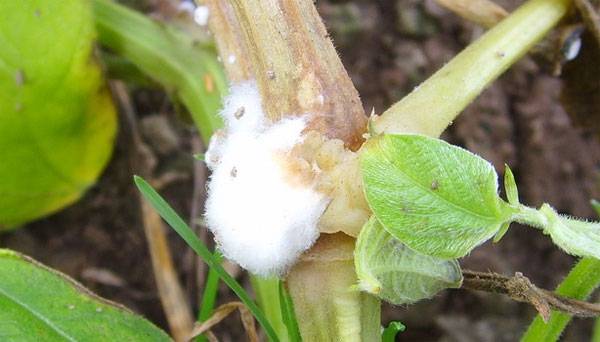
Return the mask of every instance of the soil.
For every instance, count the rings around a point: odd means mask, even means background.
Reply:
[[[563,213],[592,218],[594,214],[589,204],[590,198],[600,198],[600,141],[597,134],[574,124],[559,102],[561,79],[552,76],[530,58],[526,57],[487,89],[454,123],[443,136],[451,142],[465,147],[491,161],[502,175],[505,162],[515,173],[523,203],[536,206],[546,201]],[[99,182],[79,202],[63,211],[0,237],[0,246],[23,252],[48,265],[72,276],[100,295],[125,305],[167,329],[152,276],[150,260],[142,227],[137,193],[133,186],[132,176],[136,171],[131,160],[131,131],[122,125],[113,158]],[[366,112],[380,113],[411,90],[482,33],[482,29],[444,10],[429,0],[330,1],[320,0],[318,8],[331,32],[342,59],[362,97]],[[384,321],[400,320],[409,328],[398,337],[403,341],[516,341],[534,315],[533,309],[498,295],[454,290],[409,307],[384,307]],[[132,89],[131,93],[139,119],[138,125],[156,164],[151,171],[155,178],[167,179],[160,191],[175,208],[186,217],[190,215],[194,177],[193,140],[197,138],[191,127],[178,114],[167,95],[158,90]],[[498,245],[486,244],[460,262],[464,268],[485,271],[490,270],[509,275],[520,271],[540,287],[553,288],[565,275],[576,260],[554,247],[549,238],[538,231],[514,226]],[[174,234],[168,231],[182,283],[186,285],[192,304],[197,301],[198,288],[194,281],[194,269],[185,246]],[[590,334],[591,320],[577,319],[567,330],[563,341],[580,341]],[[242,339],[241,325],[238,318],[230,318],[216,332],[223,341],[236,341]],[[138,1],[138,8],[158,12],[161,1]],[[522,1],[495,1],[511,11]],[[234,296],[223,288],[219,302],[234,300]],[[240,273],[239,278],[247,283],[244,275]]]

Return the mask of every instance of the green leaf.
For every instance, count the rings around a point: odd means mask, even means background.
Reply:
[[[374,216],[362,228],[357,241],[355,255],[355,265],[360,289],[371,293],[393,304],[407,304],[416,302],[422,299],[430,298],[440,291],[447,288],[459,288],[462,282],[462,275],[460,267],[456,260],[445,260],[422,254],[410,249],[397,240],[384,229]]]
[[[67,276],[43,266],[30,258],[6,249],[0,249],[0,340],[5,341],[164,341],[171,341],[164,332],[146,320],[125,309],[98,297]]]
[[[395,321],[393,321],[389,323],[388,327],[385,328],[382,334],[382,342],[394,342],[396,336],[399,332],[403,332],[406,328],[401,322]]]
[[[173,28],[153,21],[141,14],[109,0],[93,0],[93,7],[100,43],[133,62],[137,67],[176,95],[190,112],[206,144],[214,131],[222,126],[221,118],[216,114],[221,106],[221,96],[225,94],[227,86],[222,68],[217,61],[214,51],[203,48],[188,36]]]
[[[279,280],[279,299],[281,310],[281,315],[286,328],[288,333],[288,337],[289,341],[294,342],[301,342],[302,340],[300,335],[299,326],[296,317],[294,309],[293,300],[285,288],[284,284]]]
[[[100,68],[94,59],[93,48],[94,30],[90,2],[83,0],[54,1],[38,0],[21,0],[17,1],[0,1],[0,11],[3,15],[0,23],[0,131],[0,226],[13,227],[54,212],[77,200],[96,180],[111,155],[116,129],[116,113],[109,94],[103,82]]]
[[[451,259],[464,256],[477,246],[492,237],[511,216],[513,209],[500,199],[497,193],[497,176],[492,165],[483,159],[463,149],[439,140],[420,135],[382,135],[369,140],[366,144],[361,155],[361,166],[367,201],[374,214],[388,232],[412,249],[422,253],[442,258]]]
[[[225,271],[221,265],[220,258],[212,254],[210,251],[185,222],[153,188],[144,180],[140,177],[134,175],[134,181],[138,189],[142,195],[152,206],[159,214],[207,264],[210,268],[216,272],[223,281],[238,297],[248,308],[263,328],[268,338],[272,341],[278,341],[278,337],[263,313],[240,284]]]
[[[547,224],[543,228],[545,233],[550,235],[554,243],[570,254],[578,256],[600,258],[600,223],[596,222],[588,222],[582,221],[559,214],[548,204],[544,204],[538,211],[545,216],[547,220]]]

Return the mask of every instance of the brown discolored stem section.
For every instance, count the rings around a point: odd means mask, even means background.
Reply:
[[[221,57],[229,82],[235,83],[254,78],[254,75],[250,61],[247,57],[249,54],[244,43],[243,34],[239,23],[236,18],[234,10],[230,2],[221,0],[199,0],[207,6],[210,12],[209,21],[210,30],[215,34],[215,40],[217,43],[218,52]]]
[[[232,0],[228,2],[215,0],[206,1],[211,11],[211,27],[215,33],[221,56],[231,81],[237,81],[251,77],[256,79],[262,96],[264,109],[271,120],[276,121],[285,116],[309,114],[309,124],[307,130],[317,131],[328,137],[342,140],[348,148],[356,149],[360,146],[366,126],[366,118],[358,94],[340,60],[312,1],[308,0],[297,1],[281,0]]]

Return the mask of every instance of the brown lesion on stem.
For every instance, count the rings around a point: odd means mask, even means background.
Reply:
[[[359,96],[341,62],[312,1],[262,0],[233,0],[229,2],[213,0],[207,0],[207,4],[211,11],[211,27],[216,34],[217,43],[230,80],[237,81],[246,78],[255,78],[258,84],[266,113],[271,120],[276,121],[286,116],[310,114],[307,130],[317,131],[329,138],[342,140],[348,148],[357,149],[362,143],[362,135],[366,128],[366,118]],[[230,64],[226,59],[232,54],[236,56],[235,66]]]
[[[220,56],[229,81],[235,83],[254,78],[251,64],[247,57],[249,54],[243,41],[243,36],[241,28],[233,8],[229,1],[217,0],[198,0],[198,2],[203,3],[208,7],[210,12],[209,21],[209,27],[211,31],[215,33],[215,39]]]
[[[538,288],[526,277],[521,273],[517,272],[513,277],[510,277],[490,272],[479,272],[467,270],[463,270],[463,281],[462,288],[465,289],[482,291],[507,295],[513,300],[531,304],[535,308],[546,322],[549,318],[552,310],[557,310],[578,317],[596,317],[600,316],[600,304],[594,304],[562,296],[548,290]]]
[[[292,154],[299,158],[295,170],[308,170],[309,176],[300,178],[316,180],[318,190],[333,199],[320,224],[321,232],[333,233],[340,230],[354,237],[368,216],[369,211],[363,198],[356,158],[348,149],[357,150],[362,143],[367,119],[356,91],[336,52],[312,1],[262,0],[204,0],[210,11],[209,23],[214,33],[220,55],[228,76],[232,83],[255,78],[258,84],[265,111],[271,120],[276,121],[286,116],[309,114],[304,144],[296,148]],[[311,175],[313,164],[318,165],[320,173]]]

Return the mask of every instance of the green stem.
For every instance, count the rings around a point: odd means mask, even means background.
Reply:
[[[522,224],[538,228],[543,229],[548,226],[548,218],[539,210],[525,206],[526,205],[519,204],[517,208],[517,212],[512,216],[512,221]]]
[[[493,81],[520,58],[554,26],[567,13],[571,0],[530,0],[464,50],[427,80],[377,118],[373,118],[372,127],[375,132],[396,133],[419,133],[437,137],[455,118],[472,101]]]
[[[280,283],[279,279],[273,278],[260,278],[253,275],[250,279],[258,304],[265,314],[282,342],[286,342],[289,341],[287,328],[285,326],[281,312],[281,304],[279,298],[279,289]]]
[[[585,300],[600,284],[600,260],[592,258],[582,258],[569,273],[569,274],[557,288],[555,293],[565,296],[581,300]],[[557,311],[553,311],[547,323],[544,323],[543,319],[538,314],[520,341],[524,342],[534,342],[543,341],[548,342],[557,340],[571,319],[571,316]]]
[[[598,318],[595,323],[594,326],[593,333],[592,337],[591,342],[600,342],[600,318]]]
[[[381,337],[380,309],[381,303],[379,299],[367,293],[352,288],[358,281],[355,271],[353,256],[354,246],[354,239],[342,233],[335,234],[322,234],[313,248],[303,255],[302,259],[295,265],[289,273],[286,280],[289,291],[292,298],[301,336],[304,341],[343,341],[347,342],[378,341]]]

